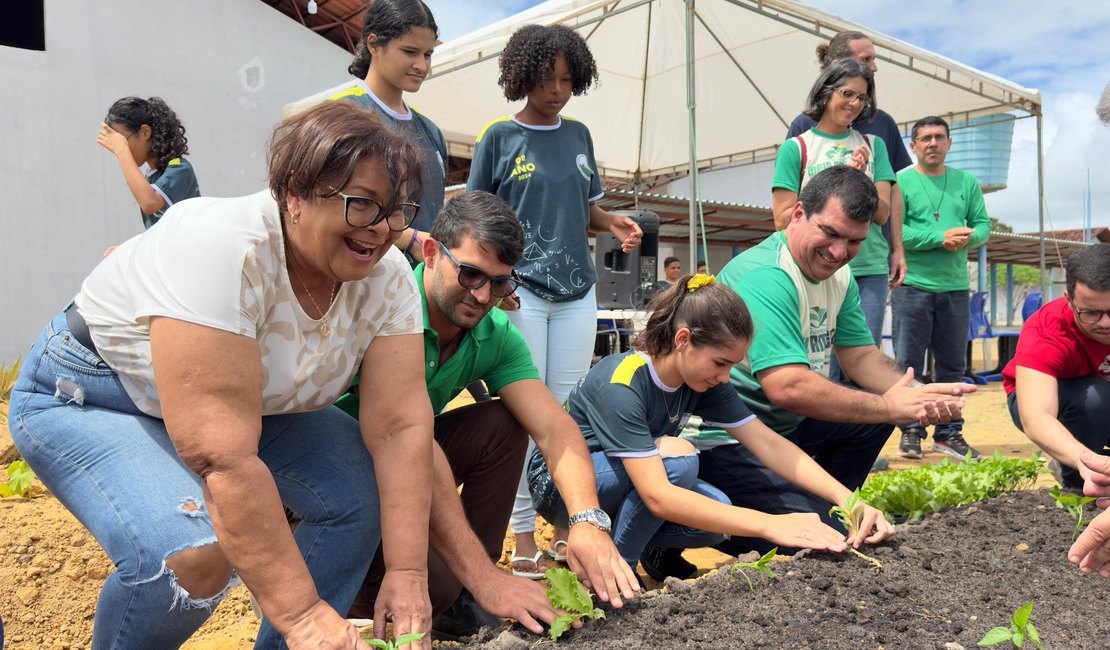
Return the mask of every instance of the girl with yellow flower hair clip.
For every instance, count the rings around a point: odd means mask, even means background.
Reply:
[[[709,546],[723,541],[725,535],[764,538],[784,547],[844,551],[847,547],[845,535],[822,523],[815,513],[773,515],[733,506],[723,491],[698,478],[699,460],[693,444],[678,436],[692,414],[709,425],[723,428],[760,458],[772,471],[808,490],[839,503],[843,487],[794,444],[757,420],[729,382],[730,369],[746,356],[755,328],[744,302],[728,287],[715,282],[714,276],[701,274],[680,279],[651,301],[649,320],[629,351],[603,358],[570,393],[566,406],[584,434],[593,461],[600,504],[612,520],[612,536],[625,561],[634,567],[640,560],[649,576],[661,581],[669,575],[688,579],[696,570],[673,549]],[[569,519],[565,504],[554,486],[544,457],[537,451],[529,459],[528,478],[536,510],[556,526],[556,539],[565,539]]]

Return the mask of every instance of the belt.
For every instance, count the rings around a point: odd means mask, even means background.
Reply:
[[[64,311],[68,328],[72,337],[83,346],[91,352],[99,357],[99,354],[91,338],[90,332],[84,319],[79,313],[75,303],[71,302]]]

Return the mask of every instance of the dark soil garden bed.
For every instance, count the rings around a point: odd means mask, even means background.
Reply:
[[[567,633],[556,645],[571,648],[796,648],[835,649],[854,648],[971,649],[992,627],[1008,625],[1012,612],[1031,600],[1035,602],[1031,620],[1037,627],[1046,648],[1095,649],[1110,647],[1106,608],[1110,602],[1110,580],[1084,575],[1068,563],[1065,553],[1072,543],[1073,521],[1043,489],[1012,494],[927,516],[924,520],[899,526],[898,535],[887,545],[862,549],[883,563],[882,573],[875,572],[867,562],[850,554],[805,553],[788,562],[773,562],[774,579],[749,571],[755,590],[739,575],[731,582],[725,569],[693,582],[668,581],[666,590],[649,593],[617,612],[606,607],[608,618]],[[539,638],[516,626],[499,634],[485,629],[474,647],[499,648],[553,647],[550,640]]]

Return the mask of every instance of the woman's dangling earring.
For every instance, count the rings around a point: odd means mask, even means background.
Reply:
[[[295,212],[296,211],[291,211],[290,215],[291,223],[295,225],[298,224],[299,220],[299,213]]]

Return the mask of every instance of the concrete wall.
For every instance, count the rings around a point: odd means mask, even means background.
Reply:
[[[127,188],[113,155],[95,143],[98,127],[112,102],[125,95],[160,96],[175,110],[186,128],[190,151],[203,195],[236,196],[265,188],[265,144],[284,104],[345,81],[349,54],[257,0],[114,0],[110,3],[81,0],[51,0],[46,3],[46,51],[41,53],[0,46],[0,287],[0,361],[11,361],[25,352],[48,319],[68,303],[105,248],[142,232],[138,209]]]

